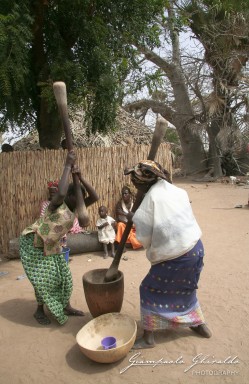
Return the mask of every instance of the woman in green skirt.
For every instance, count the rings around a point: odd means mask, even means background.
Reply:
[[[75,164],[76,158],[74,151],[69,151],[67,156],[63,173],[58,185],[58,189],[52,198],[49,205],[46,209],[44,216],[40,217],[37,221],[23,231],[20,237],[20,256],[26,274],[28,278],[33,286],[38,306],[34,316],[37,321],[43,325],[49,324],[50,320],[44,312],[44,304],[51,314],[61,325],[65,323],[70,315],[79,316],[83,316],[84,313],[71,307],[70,302],[73,285],[71,272],[62,252],[62,244],[61,240],[72,227],[75,217],[76,200],[73,182],[69,184],[69,175],[77,172],[81,185],[82,192],[86,207],[92,204],[98,200],[98,196],[94,188],[82,177],[78,168]]]

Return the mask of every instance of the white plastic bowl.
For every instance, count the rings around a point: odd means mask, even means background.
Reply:
[[[124,358],[133,346],[136,338],[137,330],[137,325],[135,320],[126,315],[118,313],[108,313],[95,318],[82,327],[76,336],[76,340],[79,347],[83,354],[92,360],[101,363],[112,363]],[[104,350],[101,344],[101,340],[105,337],[110,335],[116,338],[116,348]]]

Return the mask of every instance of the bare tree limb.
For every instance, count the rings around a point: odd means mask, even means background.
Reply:
[[[156,100],[148,99],[140,99],[142,100],[135,101],[128,104],[123,107],[127,112],[132,112],[138,110],[142,110],[147,109],[147,110],[151,109],[154,113],[160,113],[166,120],[171,121],[172,121],[175,111],[169,107],[165,105],[165,103]]]

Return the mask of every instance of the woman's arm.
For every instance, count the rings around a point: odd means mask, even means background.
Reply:
[[[97,226],[98,230],[99,228],[100,230],[109,225],[109,224],[110,223],[106,222],[102,224]]]
[[[125,225],[127,222],[127,213],[123,211],[121,203],[121,201],[119,201],[116,206],[115,217],[116,217],[116,221],[119,222],[123,222]]]
[[[53,212],[56,208],[62,204],[67,193],[69,184],[69,176],[76,159],[76,156],[73,150],[69,152],[68,151],[67,155],[63,172],[60,180],[58,186],[58,190],[53,196],[50,203],[48,209]]]
[[[97,193],[90,183],[85,180],[82,176],[81,172],[77,166],[74,166],[72,171],[73,173],[77,173],[80,181],[84,187],[87,192],[88,196],[84,199],[86,207],[87,207],[99,200],[99,197]]]

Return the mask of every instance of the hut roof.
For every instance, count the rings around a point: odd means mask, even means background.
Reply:
[[[87,135],[85,128],[82,123],[83,119],[83,114],[79,112],[72,121],[72,132],[74,144],[77,147],[110,147],[116,145],[122,145],[141,144],[150,145],[153,132],[150,128],[131,116],[128,112],[121,108],[119,108],[117,116],[117,130],[106,134],[99,133]],[[22,151],[29,150],[35,150],[40,149],[38,135],[37,131],[34,131],[24,138],[16,142],[13,146],[14,150]]]

